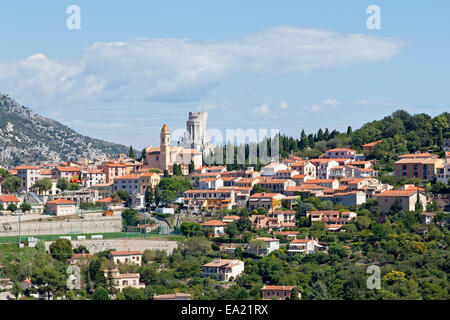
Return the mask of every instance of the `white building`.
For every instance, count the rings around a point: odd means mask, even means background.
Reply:
[[[314,253],[315,249],[315,248],[318,244],[317,241],[310,239],[297,239],[290,242],[287,252],[288,255],[301,254],[307,254]]]
[[[34,185],[36,181],[42,178],[39,167],[29,166],[18,166],[14,168],[17,170],[17,176],[22,179],[22,183],[21,190],[28,192],[33,185]]]
[[[215,278],[221,281],[225,281],[234,280],[244,271],[244,262],[239,260],[218,259],[206,264],[202,265],[202,277],[210,277]]]
[[[287,170],[287,166],[285,164],[276,162],[277,163],[271,163],[267,165],[264,167],[263,168],[262,176],[274,176],[278,171],[283,170]]]
[[[257,246],[253,244],[255,243],[250,243],[247,250],[250,253],[260,256],[265,256],[269,254],[273,251],[279,250],[280,246],[279,245],[280,240],[275,238],[261,237],[254,239],[259,242],[262,242],[262,246]]]

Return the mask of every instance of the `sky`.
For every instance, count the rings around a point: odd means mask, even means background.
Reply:
[[[228,129],[278,129],[283,134],[299,137],[302,128],[308,134],[321,128],[345,130],[349,124],[355,129],[367,122],[385,117],[401,107],[411,113],[425,112],[433,116],[449,110],[450,41],[450,1],[366,1],[362,0],[334,1],[252,1],[202,1],[198,0],[184,1],[68,1],[54,0],[28,1],[0,1],[0,35],[2,42],[0,53],[0,90],[40,114],[57,120],[84,135],[139,148],[150,145],[159,145],[159,133],[164,122],[171,130],[184,129],[189,111],[208,111],[208,127],[224,131]],[[366,11],[371,4],[380,7],[380,29],[369,29],[366,24],[370,16]],[[68,29],[67,21],[73,14],[66,9],[73,4],[80,8],[80,29]]]

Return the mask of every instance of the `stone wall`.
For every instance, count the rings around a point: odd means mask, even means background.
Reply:
[[[97,233],[120,232],[122,231],[122,221],[121,217],[109,217],[94,216],[83,219],[68,219],[53,221],[26,221],[21,223],[21,235],[44,235],[57,234],[80,233]],[[14,221],[2,222],[0,219],[0,236],[14,236],[18,235],[19,224],[18,221]]]
[[[91,254],[109,249],[114,249],[118,251],[122,251],[135,250],[143,251],[147,249],[152,250],[164,250],[167,254],[171,254],[174,249],[177,248],[177,241],[146,239],[131,238],[129,239],[125,238],[123,239],[115,239],[93,240],[72,240],[71,243],[74,248],[81,245],[85,246]],[[47,250],[52,242],[45,242]]]

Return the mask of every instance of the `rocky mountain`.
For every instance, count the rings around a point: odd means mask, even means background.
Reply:
[[[56,121],[36,114],[30,109],[19,104],[8,96],[0,94],[0,166],[7,168],[22,164],[39,164],[43,162],[57,162],[61,161],[74,160],[80,157],[85,157],[90,159],[94,159],[103,155],[110,156],[116,156],[120,153],[127,153],[128,148],[122,145],[112,143],[96,139],[81,135],[64,125]]]

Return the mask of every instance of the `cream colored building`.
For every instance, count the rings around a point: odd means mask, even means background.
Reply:
[[[45,212],[47,214],[58,216],[74,215],[76,212],[76,204],[74,201],[63,199],[57,199],[55,200],[49,201],[46,203]]]
[[[114,263],[117,264],[121,263],[122,264],[134,264],[141,265],[142,261],[142,252],[140,251],[111,251],[110,253],[110,257],[112,258]]]
[[[126,273],[120,274],[119,270],[118,269],[114,269],[112,270],[104,270],[105,279],[106,278],[111,277],[114,283],[114,288],[120,291],[121,293],[124,288],[128,287],[137,288],[135,289],[145,288],[145,284],[141,283],[140,282],[140,277],[139,273]]]
[[[378,204],[382,213],[387,213],[397,199],[403,211],[414,211],[416,203],[418,200],[417,196],[419,193],[419,200],[425,210],[427,202],[426,195],[421,191],[417,192],[417,188],[410,187],[405,190],[389,190],[382,193],[377,196]]]
[[[244,262],[239,260],[218,259],[206,264],[202,265],[202,277],[212,277],[217,279],[221,281],[228,281],[232,278],[233,280],[237,278],[244,270]]]

